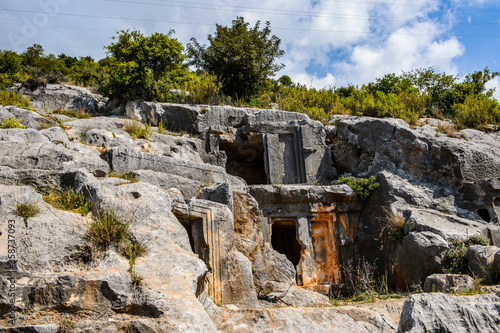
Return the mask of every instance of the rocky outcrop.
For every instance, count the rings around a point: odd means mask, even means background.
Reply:
[[[111,102],[113,116],[78,120],[58,115],[59,124],[35,112],[9,107],[0,109],[0,119],[16,115],[28,129],[2,129],[0,137],[0,326],[7,326],[10,313],[15,313],[17,331],[57,331],[66,320],[73,323],[76,331],[193,332],[350,332],[393,332],[397,330],[436,331],[453,327],[480,327],[486,331],[499,323],[495,320],[498,297],[489,294],[466,299],[439,294],[410,296],[399,322],[403,300],[352,306],[331,307],[332,291],[347,289],[343,266],[363,258],[376,265],[397,287],[453,292],[470,287],[471,278],[431,274],[443,272],[450,240],[481,233],[497,246],[500,156],[495,137],[466,130],[468,141],[445,137],[429,126],[411,128],[399,120],[350,117],[339,117],[335,126],[326,127],[302,114],[271,110],[213,106],[196,106],[165,103],[131,102],[123,106]],[[129,227],[129,241],[144,245],[145,253],[129,261],[123,246],[112,246],[101,252],[89,241],[88,228],[100,210],[111,212]],[[30,95],[36,108],[83,108],[94,113],[103,106],[99,97],[71,86],[49,86]],[[58,190],[72,190],[85,196],[94,211],[86,216],[59,210],[45,202],[43,195]],[[376,176],[380,185],[364,202],[349,186],[336,184],[338,172],[360,177]],[[469,247],[469,262],[474,272],[499,269],[497,247]],[[135,139],[125,131],[136,121],[157,126],[161,120],[166,131],[162,135],[153,130],[147,139]],[[23,218],[16,213],[18,203],[31,203],[41,210],[34,216]],[[16,256],[9,258],[7,234],[15,224]],[[388,232],[390,218],[399,219],[396,238]],[[462,314],[470,321],[454,322]],[[8,295],[14,288],[16,296],[14,302]],[[437,319],[425,312],[440,313]]]
[[[411,128],[402,120],[356,117],[342,117],[330,131],[332,137],[330,146],[337,170],[361,177],[376,175],[381,185],[367,201],[359,224],[366,232],[359,235],[357,252],[366,254],[369,261],[382,260],[382,266],[387,267],[400,287],[407,287],[412,284],[423,286],[426,276],[442,271],[444,257],[448,248],[447,242],[456,237],[465,238],[473,234],[492,234],[488,230],[498,216],[496,180],[500,170],[500,151],[494,141],[486,139],[484,135],[469,131],[470,140],[451,138],[439,133],[429,125]],[[386,210],[398,212],[405,220],[404,237],[401,242],[389,240],[385,226],[390,222]],[[373,239],[384,241],[383,250]]]
[[[418,294],[410,296],[405,302],[402,311],[399,323],[398,332],[462,332],[464,333],[473,331],[480,332],[497,332],[500,324],[500,297],[493,295],[483,295],[468,297],[459,297],[449,296],[439,293],[433,293],[429,294]]]

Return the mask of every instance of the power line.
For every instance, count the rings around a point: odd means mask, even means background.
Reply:
[[[247,12],[264,14],[277,15],[297,16],[304,17],[317,17],[349,19],[364,20],[375,20],[396,21],[409,22],[418,20],[411,18],[398,18],[382,16],[375,17],[371,16],[353,15],[338,14],[325,12],[302,11],[277,9],[267,8],[249,7],[222,5],[208,4],[196,2],[185,2],[165,0],[163,3],[156,3],[127,0],[104,0],[110,2],[147,5],[160,6],[165,6],[172,7],[164,2],[172,3],[181,5],[173,5],[177,8],[204,9],[208,9],[228,11],[237,11],[246,10]],[[483,23],[469,23],[476,25],[499,25],[499,23],[489,22]],[[433,20],[428,23],[435,23]],[[198,7],[198,5],[205,6],[203,7]]]

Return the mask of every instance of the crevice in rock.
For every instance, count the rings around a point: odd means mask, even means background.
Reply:
[[[491,221],[491,217],[488,210],[485,208],[480,208],[482,209],[478,209],[477,213],[484,221],[489,222]]]

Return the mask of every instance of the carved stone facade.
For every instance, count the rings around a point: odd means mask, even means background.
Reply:
[[[354,256],[354,243],[362,206],[350,189],[344,186],[265,185],[251,187],[251,193],[259,203],[263,218],[262,222],[264,239],[271,244],[275,250],[286,255],[296,268],[298,285],[306,286],[327,285],[337,285],[342,283],[342,265]]]

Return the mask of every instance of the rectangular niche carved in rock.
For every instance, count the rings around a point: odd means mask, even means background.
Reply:
[[[229,174],[243,178],[249,185],[263,184],[267,184],[267,177],[264,162],[264,148],[262,144],[262,138],[252,138],[252,143],[224,142],[220,141],[219,149],[225,152],[227,156],[226,171]]]

